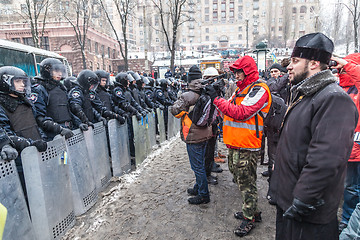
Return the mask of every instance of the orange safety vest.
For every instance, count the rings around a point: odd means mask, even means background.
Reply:
[[[235,105],[240,105],[253,86],[260,86],[264,88],[268,93],[269,99],[268,104],[249,119],[241,121],[236,120],[228,116],[224,115],[223,132],[223,140],[225,144],[238,148],[242,149],[255,150],[261,150],[261,142],[263,131],[263,117],[265,117],[269,111],[271,104],[271,94],[267,84],[261,82],[257,82],[254,84],[252,84],[245,88],[240,94],[234,94],[231,100]],[[235,92],[238,90],[238,87]],[[260,117],[257,116],[260,115]]]
[[[181,118],[181,132],[183,140],[186,141],[188,133],[189,133],[191,125],[192,125],[192,121],[188,116],[188,112],[184,111],[181,112],[174,117],[179,118]]]

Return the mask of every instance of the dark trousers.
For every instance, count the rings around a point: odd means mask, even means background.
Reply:
[[[211,170],[214,163],[214,154],[216,142],[216,137],[213,137],[208,140],[208,143],[206,147],[205,158],[205,166],[206,176],[210,176],[211,174]]]
[[[271,138],[268,137],[267,139],[268,153],[268,168],[269,176],[268,180],[269,184],[269,189],[267,195],[271,196],[273,201],[276,201],[272,190],[274,188],[270,188],[271,179],[273,171],[272,170],[273,167],[275,162],[276,156],[277,143],[278,139],[275,140],[275,141]]]
[[[277,207],[276,226],[276,240],[338,240],[339,238],[337,217],[335,216],[329,223],[325,224],[317,224],[305,222],[299,222],[295,220],[284,218],[283,215],[284,211],[281,208]]]

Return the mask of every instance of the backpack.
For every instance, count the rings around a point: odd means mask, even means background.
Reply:
[[[215,107],[212,103],[211,99],[209,95],[202,93],[196,102],[192,110],[189,114],[189,117],[196,126],[201,127],[207,127],[211,125],[214,121],[215,120],[217,115],[217,111]]]
[[[271,93],[272,101],[269,111],[263,122],[264,126],[264,131],[267,132],[275,133],[279,133],[281,128],[284,117],[287,110],[287,104],[286,106],[284,99],[279,96],[275,94]],[[260,111],[259,116],[263,117],[261,113]]]

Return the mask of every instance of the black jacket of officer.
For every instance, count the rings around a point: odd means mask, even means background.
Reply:
[[[144,104],[144,107],[148,109],[152,109],[156,107],[155,106],[154,103],[150,100],[148,96],[146,95],[144,87],[145,85],[149,84],[150,80],[146,77],[141,76],[141,79],[136,81],[136,85],[139,95],[142,100]]]
[[[66,69],[60,60],[52,58],[47,58],[40,63],[40,72],[41,76],[35,77],[36,83],[32,87],[32,91],[30,99],[34,105],[35,109],[35,118],[38,124],[43,130],[47,136],[47,140],[51,140],[57,134],[65,135],[66,138],[73,136],[72,131],[63,128],[73,129],[74,118],[69,109],[67,91],[64,85],[60,82],[66,75]]]
[[[170,98],[167,91],[168,85],[168,80],[166,79],[161,79],[160,82],[160,88],[158,88],[157,87],[155,97],[156,95],[156,100],[160,102],[160,103],[166,107],[167,106],[173,105],[173,101]]]
[[[164,108],[164,107],[161,103],[157,101],[156,96],[155,80],[153,78],[149,78],[148,76],[149,83],[145,85],[144,91],[149,100],[154,104],[155,108],[160,108],[162,111]]]
[[[132,96],[131,92],[127,89],[129,82],[130,77],[132,79],[131,75],[124,72],[117,74],[115,78],[115,87],[113,90],[112,95],[114,103],[120,107],[121,107],[125,108],[129,112],[136,115],[138,119],[140,118],[141,120],[141,115],[145,116],[147,114],[146,113],[141,107],[134,99]]]
[[[43,135],[36,122],[31,102],[26,97],[26,92],[30,93],[30,81],[25,72],[19,68],[6,66],[0,68],[0,127],[4,129],[12,142],[17,151],[21,152],[25,148],[32,145],[37,147],[38,151],[45,151],[47,147],[46,142],[42,140]],[[18,167],[18,171],[22,171],[20,159],[17,159],[16,163]]]
[[[95,123],[101,121],[101,114],[94,109],[91,102],[90,97],[90,89],[96,87],[98,80],[96,74],[89,70],[84,70],[79,73],[77,80],[77,85],[72,89],[70,91],[68,95],[69,97],[69,103],[71,112],[77,117],[81,120],[82,124],[90,125],[91,126]],[[82,125],[84,126],[80,126],[80,129],[87,130],[87,126]]]
[[[125,118],[130,116],[126,112],[117,106],[115,104],[112,99],[112,97],[110,91],[108,90],[109,84],[110,78],[109,80],[110,74],[103,70],[98,70],[94,72],[98,77],[99,81],[99,85],[96,89],[96,94],[99,98],[105,108],[109,111],[111,111]],[[105,81],[106,78],[106,81],[105,86],[102,81]]]

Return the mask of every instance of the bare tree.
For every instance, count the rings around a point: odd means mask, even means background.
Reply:
[[[75,19],[71,18],[68,16],[68,12],[64,13],[64,16],[67,20],[72,26],[76,35],[76,37],[77,41],[80,46],[82,56],[83,68],[85,69],[87,68],[86,59],[85,49],[87,37],[86,38],[89,25],[91,18],[91,13],[92,9],[91,2],[90,0],[74,0],[73,2],[75,9]]]
[[[177,43],[177,36],[179,28],[182,24],[192,19],[186,14],[185,7],[187,0],[174,0],[170,1],[164,0],[152,0],[153,3],[159,14],[161,28],[160,31],[164,34],[168,49],[171,55],[170,62],[170,68],[173,73],[174,71],[174,66],[175,54]]]
[[[46,23],[47,13],[50,6],[53,2],[49,0],[26,0],[26,9],[25,9],[20,13],[19,13],[22,18],[29,22],[34,46],[39,48],[43,47],[42,40],[43,42],[44,36],[44,32]],[[39,25],[41,21],[42,25]]]
[[[360,4],[359,0],[349,0],[349,2],[348,4],[344,3],[340,3],[343,5],[348,9],[352,17],[352,21],[354,34],[354,38],[355,50],[357,52],[359,51],[358,32],[359,28],[360,12]]]
[[[121,31],[123,39],[122,38],[122,42],[121,39],[108,12],[103,0],[100,0],[101,7],[102,7],[105,13],[107,19],[114,33],[120,49],[120,52],[124,60],[125,69],[127,72],[129,66],[128,61],[128,38],[127,29],[129,17],[131,16],[136,5],[136,1],[132,0],[113,0],[114,3],[116,7],[117,12],[120,18],[121,24]]]

